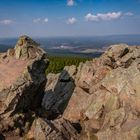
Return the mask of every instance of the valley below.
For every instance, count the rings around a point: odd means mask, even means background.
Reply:
[[[50,55],[57,56],[65,56],[63,57],[70,56],[77,56],[87,58],[91,58],[98,57],[106,51],[110,45],[117,44],[127,44],[132,46],[133,45],[140,45],[140,35],[111,35],[109,36],[102,36],[76,37],[34,37],[34,40],[39,43],[44,50]],[[14,37],[16,38],[0,38],[0,52],[4,52],[7,51],[8,48],[14,48],[15,45],[18,39],[18,38]]]

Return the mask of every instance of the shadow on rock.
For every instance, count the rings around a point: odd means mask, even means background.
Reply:
[[[1,133],[0,136],[0,140],[5,140],[5,138]]]
[[[52,120],[53,120],[59,116],[60,115],[62,115],[67,106],[69,101],[71,97],[75,87],[75,83],[73,77],[76,71],[76,67],[74,67],[70,66],[72,67],[67,67],[67,68],[63,70],[61,74],[49,74],[47,77],[47,79],[48,81],[46,86],[45,95],[42,102],[42,105],[46,111],[47,117],[47,119]]]

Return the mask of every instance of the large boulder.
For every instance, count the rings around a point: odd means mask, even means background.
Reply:
[[[66,109],[64,112],[63,117],[73,122],[78,122],[82,125],[81,139],[87,139],[110,140],[110,139],[114,140],[119,139],[119,140],[130,139],[138,140],[140,136],[140,121],[139,123],[140,117],[139,118],[140,108],[140,95],[139,97],[140,91],[139,87],[140,83],[140,48],[137,46],[130,46],[123,44],[118,45],[114,45],[109,48],[100,58],[89,61],[84,64],[80,64],[78,71],[75,77],[76,87],[74,91]]]
[[[111,70],[112,69],[108,66],[104,65],[100,59],[95,59],[91,61],[87,61],[86,63],[80,63],[78,70],[75,77],[75,82],[76,86],[73,93],[71,98],[66,109],[63,114],[64,118],[72,121],[75,122],[79,120],[80,120],[81,116],[82,113],[85,112],[90,105],[96,98],[95,92],[98,90],[99,90],[100,83],[104,78]],[[103,102],[98,102],[101,103]]]
[[[42,103],[43,109],[44,107],[47,113],[49,119],[52,119],[63,113],[72,95],[73,91],[75,87],[74,76],[76,72],[76,66],[69,66],[71,67],[66,66],[63,71],[59,74],[48,74],[47,78],[47,82],[45,90],[45,94],[43,98]]]

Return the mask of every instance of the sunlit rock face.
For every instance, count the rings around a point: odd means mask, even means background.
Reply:
[[[36,99],[38,97],[43,93],[43,82],[45,86],[46,79],[45,72],[45,71],[48,65],[48,63],[47,54],[41,49],[37,43],[27,36],[21,36],[18,41],[15,47],[16,48],[10,49],[6,52],[0,54],[0,107],[1,105],[0,111],[1,113],[10,115],[13,112],[18,110],[29,109],[33,105],[29,105],[33,102],[31,101],[38,102]]]
[[[139,115],[140,111],[140,98],[139,94],[140,74],[140,48],[137,46],[129,46],[125,44],[112,45],[100,58],[94,59],[85,63],[81,63],[78,68],[75,69],[73,66],[67,67],[59,74],[50,74],[47,76],[48,80],[45,90],[45,95],[43,98],[42,106],[43,106],[48,114],[52,111],[57,112],[63,118],[70,121],[75,126],[78,132],[80,129],[80,134],[78,135],[78,139],[85,140],[89,139],[90,140],[94,139],[97,140],[115,140],[119,138],[120,140],[129,139],[139,140],[140,128],[140,119]],[[63,111],[60,112],[58,111],[64,107],[60,108],[57,106],[63,103],[67,105]],[[68,86],[72,79],[74,83],[73,87]],[[67,77],[66,80],[60,80],[64,78]],[[82,127],[77,127],[77,123]],[[70,96],[69,100],[65,99]]]
[[[85,63],[81,63],[78,69],[75,80],[76,85],[74,91],[66,109],[65,110],[63,116],[64,118],[69,120],[72,122],[78,122],[82,125],[81,139],[89,139],[108,140],[112,139],[113,140],[119,139],[120,140],[138,140],[140,137],[140,95],[139,97],[140,91],[140,47],[136,46],[130,46],[123,44],[115,45],[111,46],[101,57]]]

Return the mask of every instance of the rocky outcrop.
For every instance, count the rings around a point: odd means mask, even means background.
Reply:
[[[0,53],[0,131],[0,139],[13,140],[27,139],[28,140],[105,140],[140,140],[140,58],[140,48],[137,46],[129,46],[125,44],[113,45],[100,57],[80,64],[78,68],[75,66],[66,66],[62,72],[58,74],[53,74],[51,73],[45,76],[45,71],[49,62],[46,54],[43,50],[39,48],[39,44],[35,42],[26,36],[22,36],[18,42],[14,49],[10,49],[5,53]]]
[[[44,90],[46,82],[46,80],[45,71],[48,65],[48,61],[46,52],[44,52],[40,47],[39,49],[39,45],[30,38],[26,36],[21,36],[23,37],[20,37],[14,49],[10,49],[6,52],[0,54],[0,127],[0,132],[5,132],[9,129],[11,128],[18,129],[18,126],[16,126],[16,119],[22,118],[20,123],[27,123],[22,120],[25,116],[24,113],[28,112],[30,110],[34,110],[40,106],[41,105],[41,101],[44,94]],[[22,113],[23,118],[19,115],[17,115],[21,113]]]
[[[100,140],[117,140],[115,139],[124,140],[130,139],[137,140],[140,138],[140,105],[140,100],[139,96],[140,90],[139,91],[140,79],[140,67],[139,69],[140,61],[140,48],[136,46],[130,46],[123,44],[111,46],[100,58],[93,59],[93,61],[88,61],[85,63],[81,63],[74,73],[72,73],[75,86],[72,94],[62,115],[61,112],[62,118],[70,121],[73,124],[79,124],[82,129],[78,127],[77,130],[80,130],[80,135],[79,139],[84,140],[93,140],[91,139]],[[42,106],[47,109],[44,103],[49,101],[45,99],[49,93],[45,93],[43,101]],[[56,98],[60,95],[56,95],[55,88],[51,87],[54,92],[52,96],[55,94]],[[48,79],[54,78],[56,82],[55,75],[51,75]],[[64,98],[60,98],[61,102],[65,101]],[[53,80],[49,80],[51,84],[54,83]],[[62,90],[61,85],[57,91]],[[61,82],[57,79],[58,86]],[[68,86],[64,86],[63,89],[64,89]],[[69,69],[73,69],[70,66]],[[60,76],[63,72],[59,74]]]
[[[75,90],[80,87],[85,91],[74,92],[64,113],[63,117],[74,122],[79,121],[80,119],[80,123],[83,127],[83,130],[89,138],[93,137],[99,140],[117,140],[115,139],[124,140],[130,139],[137,140],[140,138],[140,122],[139,124],[140,118],[139,114],[140,112],[140,100],[139,96],[140,72],[139,66],[140,62],[140,48],[135,46],[131,47],[126,45],[116,45],[112,46],[99,58],[90,62],[84,63],[82,67],[79,65],[79,70],[76,76],[76,86]],[[78,118],[77,116],[77,112],[79,112]],[[77,93],[79,95],[77,98]]]
[[[0,55],[1,59],[0,60],[0,81],[1,79],[0,86],[0,104],[1,108],[0,109],[0,113],[6,114],[8,113],[9,115],[14,112],[21,109],[25,109],[25,110],[30,107],[34,107],[37,105],[38,99],[35,98],[38,98],[43,92],[43,82],[45,86],[46,79],[45,75],[45,71],[48,65],[47,55],[46,54],[43,50],[39,48],[37,43],[33,41],[28,37],[26,36],[22,36],[17,43],[17,44],[14,49],[9,49],[7,52]],[[34,101],[34,105],[30,105],[32,101]]]

